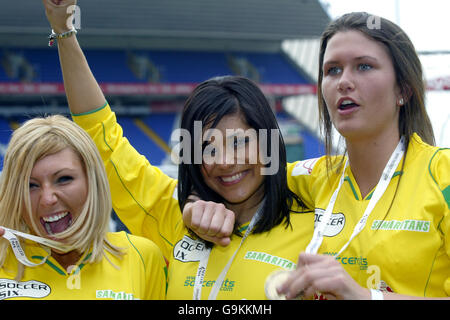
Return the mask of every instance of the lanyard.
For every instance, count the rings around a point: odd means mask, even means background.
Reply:
[[[264,199],[260,205],[250,222],[248,227],[239,245],[216,280],[213,286],[209,295],[208,300],[215,300],[219,292],[226,275],[237,253],[241,247],[243,243],[251,232],[255,225],[260,219],[261,211],[264,203]],[[206,270],[209,258],[211,252],[211,248],[204,251],[200,259],[198,268],[195,280],[193,296],[193,300],[201,300],[201,291]]]
[[[28,260],[23,249],[22,248],[19,241],[16,236],[16,235],[33,241],[58,250],[64,252],[68,252],[74,249],[73,247],[68,245],[64,245],[59,242],[44,238],[20,232],[9,228],[0,227],[4,229],[4,233],[3,237],[10,242],[11,247],[16,257],[20,262],[26,266],[33,267],[38,266],[42,264],[47,260],[48,256],[39,263],[34,263]]]
[[[355,227],[351,236],[347,242],[339,251],[335,256],[336,257],[340,255],[348,246],[353,239],[363,230],[370,214],[379,200],[386,190],[399,163],[404,153],[405,148],[404,137],[402,137],[384,169],[379,181],[370,200],[368,205],[365,210],[363,215]],[[323,240],[324,232],[326,227],[331,220],[331,216],[336,200],[338,194],[343,184],[346,169],[348,160],[346,160],[338,186],[333,194],[322,218],[317,227],[315,228],[312,240],[306,249],[306,253],[311,253],[316,254]]]

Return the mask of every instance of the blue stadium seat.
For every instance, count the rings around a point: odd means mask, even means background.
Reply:
[[[127,65],[126,60],[126,52],[119,50],[86,50],[85,54],[94,75],[100,83],[101,82],[123,83],[132,82],[137,83],[142,81],[136,78]]]
[[[133,50],[132,53],[149,57],[160,73],[160,82],[165,83],[197,83],[216,76],[228,75],[233,73],[227,61],[227,53],[221,52],[179,51],[155,50]],[[84,51],[93,73],[99,82],[126,83],[143,83],[147,80],[137,78],[127,64],[127,52],[123,50],[100,50],[88,49]],[[308,82],[281,53],[263,53],[231,52],[232,57],[245,57],[258,71],[261,77],[261,83],[274,84],[303,84]],[[59,69],[54,66],[59,64],[57,49],[52,48],[36,49],[28,49],[16,48],[10,50],[17,53],[22,53],[34,68],[36,73],[35,82],[62,82],[62,76]],[[8,78],[3,69],[0,67],[0,81],[16,81]],[[0,58],[4,55],[0,51]]]
[[[169,145],[170,145],[170,140],[175,121],[176,115],[175,113],[163,113],[161,114],[153,114],[149,116],[142,119],[151,129]]]
[[[26,50],[17,50],[24,53],[24,55],[34,68],[36,73],[36,77],[34,82],[62,82],[62,76],[61,72],[59,68],[59,60],[58,53],[56,49],[28,49]]]
[[[1,62],[2,62],[4,55],[4,54],[0,49],[0,82],[7,82],[12,80],[7,76],[7,75],[5,71]]]
[[[134,124],[133,118],[127,117],[119,117],[118,120],[123,129],[124,135],[130,142],[139,153],[145,156],[150,163],[154,165],[160,165],[162,161],[166,155],[164,151],[151,139],[139,128]]]
[[[240,53],[238,52],[233,55],[239,57],[244,57],[256,67],[260,74],[262,83],[279,84],[307,84],[308,82],[288,61],[288,60],[279,53]]]
[[[162,82],[175,83],[197,83],[216,76],[228,75],[232,73],[228,66],[224,54],[219,52],[174,51],[148,51],[149,56],[159,69],[162,76]]]

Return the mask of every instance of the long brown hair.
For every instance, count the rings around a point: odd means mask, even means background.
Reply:
[[[321,86],[323,78],[323,61],[328,42],[336,33],[353,30],[359,31],[373,40],[381,43],[387,48],[393,63],[397,83],[404,98],[405,104],[400,108],[399,121],[399,135],[405,137],[406,146],[408,146],[411,135],[415,132],[421,137],[423,141],[431,145],[435,145],[435,140],[431,122],[425,108],[425,88],[421,63],[413,45],[410,39],[400,27],[389,20],[362,12],[347,13],[329,24],[321,36],[319,58],[318,91],[319,119],[325,140],[326,155],[330,155],[332,148],[332,124],[323,95]]]

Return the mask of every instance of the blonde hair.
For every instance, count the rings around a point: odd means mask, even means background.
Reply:
[[[27,121],[13,133],[4,158],[4,165],[0,180],[0,225],[9,228],[28,233],[32,230],[39,232],[32,216],[29,183],[32,170],[36,162],[44,157],[61,151],[67,148],[72,149],[79,157],[83,165],[87,177],[88,187],[87,198],[82,211],[79,216],[69,228],[57,235],[58,239],[64,239],[64,243],[71,245],[81,253],[93,250],[88,263],[100,261],[104,256],[109,260],[105,254],[105,250],[116,256],[123,255],[121,249],[111,244],[106,238],[108,230],[112,205],[109,185],[102,160],[94,143],[87,133],[72,121],[60,115],[56,115],[43,118],[36,118]],[[9,244],[5,239],[0,242],[0,268],[4,264]],[[27,226],[22,216],[24,213],[29,215],[32,226]],[[17,278],[22,278],[24,269],[23,265],[19,264]],[[25,247],[25,241],[21,243]],[[41,234],[37,236],[46,236]]]

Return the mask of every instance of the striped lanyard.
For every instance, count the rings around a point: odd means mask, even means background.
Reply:
[[[364,228],[370,214],[373,210],[375,206],[386,190],[405,151],[405,139],[402,137],[384,169],[379,181],[368,204],[362,217],[356,225],[350,238],[334,257],[337,257],[347,248],[350,243]],[[343,184],[345,176],[345,171],[347,166],[348,160],[346,160],[338,186],[334,192],[326,209],[322,218],[322,219],[314,230],[313,238],[304,252],[309,253],[316,254],[323,240],[325,230],[331,219],[333,210],[337,196]]]
[[[34,267],[38,266],[42,264],[47,260],[48,256],[39,263],[34,263],[28,260],[23,249],[22,248],[19,241],[16,236],[16,235],[33,241],[58,250],[65,253],[73,250],[74,248],[71,246],[63,244],[59,242],[44,238],[35,236],[11,229],[3,227],[4,231],[3,238],[9,241],[12,249],[18,261],[20,261],[24,265],[30,267]],[[46,250],[49,254],[50,256],[50,252]]]
[[[250,222],[248,227],[238,247],[235,251],[222,271],[216,280],[213,286],[209,295],[208,300],[216,300],[217,296],[219,292],[226,275],[239,250],[246,239],[251,232],[257,222],[259,221],[264,202],[264,199],[260,205]],[[201,300],[201,292],[204,278],[209,258],[211,252],[211,248],[206,249],[208,250],[204,250],[199,262],[199,266],[197,272],[195,280],[193,296],[193,300]]]

